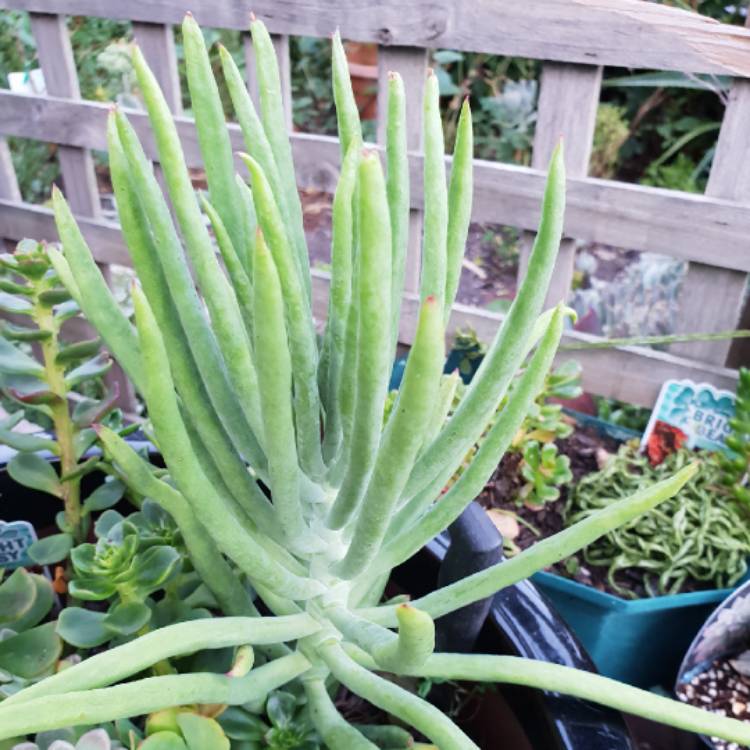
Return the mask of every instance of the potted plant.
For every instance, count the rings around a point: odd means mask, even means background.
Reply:
[[[582,640],[600,670],[605,674],[644,687],[670,684],[690,641],[713,608],[746,576],[750,540],[745,509],[720,491],[723,472],[714,456],[705,456],[700,475],[659,509],[600,539],[557,568],[557,572],[539,572],[532,578]],[[635,445],[625,443],[600,471],[584,477],[571,491],[564,522],[571,525],[614,500],[671,473],[696,458],[694,453],[683,448],[654,467]]]
[[[748,686],[748,634],[750,630],[750,612],[748,608],[750,583],[745,582],[715,608],[706,619],[685,654],[676,679],[676,692],[680,700],[693,704],[700,704],[710,710],[747,721],[750,717],[745,696],[750,690]],[[723,472],[722,482],[729,495],[746,507],[749,497],[747,488],[748,476],[747,469],[750,456],[750,370],[740,368],[735,405],[735,415],[730,421],[731,432],[725,440],[728,451],[717,458]],[[707,744],[725,750],[732,745],[717,738],[703,737]]]
[[[577,555],[556,565],[554,571],[535,573],[533,580],[573,629],[603,674],[643,687],[670,685],[688,644],[716,603],[722,601],[746,575],[750,539],[743,506],[746,490],[739,484],[747,458],[704,453],[705,463],[701,475],[655,511],[601,538]],[[685,448],[657,466],[641,453],[633,433],[558,405],[580,395],[575,364],[572,360],[550,375],[535,405],[514,438],[499,467],[478,498],[500,529],[509,535],[505,543],[511,555],[613,501],[668,476],[696,457]],[[575,479],[571,476],[569,455],[575,463]],[[736,447],[741,438],[734,435],[728,441]]]
[[[571,524],[614,499],[667,475],[698,455],[704,462],[701,474],[657,511],[599,539],[575,559],[566,562],[568,577],[539,572],[534,579],[583,641],[602,673],[642,686],[671,685],[686,648],[713,609],[747,578],[747,558],[750,551],[750,534],[747,523],[747,480],[748,448],[745,430],[750,374],[743,367],[738,380],[735,417],[729,421],[733,432],[726,439],[727,453],[703,451],[696,454],[683,447],[663,457],[663,448],[643,456],[636,442],[622,446],[600,471],[583,478],[571,492],[566,521]],[[581,575],[581,564],[587,568],[585,576]],[[615,633],[617,648],[611,648]]]
[[[469,108],[464,106],[450,184],[446,186],[436,78],[429,76],[425,88],[425,230],[419,322],[398,398],[384,426],[383,411],[396,337],[409,206],[403,92],[398,75],[391,76],[386,181],[377,153],[363,148],[340,40],[334,39],[334,85],[344,159],[334,207],[334,242],[329,315],[319,354],[311,310],[310,279],[271,39],[260,21],[252,21],[262,115],[258,119],[230,55],[222,55],[229,87],[250,154],[244,156],[253,189],[235,181],[231,149],[203,37],[191,17],[183,28],[189,82],[211,198],[203,200],[228,271],[223,275],[197,202],[166,102],[137,48],[133,60],[149,115],[181,237],[131,125],[121,111],[111,113],[108,132],[111,168],[121,222],[142,288],[134,286],[135,330],[112,298],[60,192],[52,199],[65,254],[50,252],[56,271],[145,399],[153,434],[167,469],[153,467],[108,426],[96,426],[99,441],[122,481],[139,497],[148,497],[174,520],[192,565],[223,617],[195,619],[158,627],[24,688],[0,703],[0,739],[73,725],[96,724],[185,706],[256,707],[284,685],[303,692],[314,728],[329,747],[378,747],[372,729],[354,726],[342,717],[329,692],[339,684],[402,721],[444,750],[477,748],[476,743],[443,712],[394,680],[400,678],[505,682],[561,692],[738,742],[750,742],[748,726],[566,666],[505,656],[435,653],[435,619],[476,603],[644,512],[678,491],[698,471],[695,465],[610,507],[530,550],[408,602],[381,600],[392,571],[459,516],[493,469],[544,382],[568,314],[562,306],[541,312],[562,229],[564,173],[560,148],[551,162],[540,227],[524,284],[470,388],[446,425],[436,415],[444,353],[443,324],[453,300],[470,211],[471,133]],[[108,542],[75,558],[86,580],[108,570],[143,539],[122,527]],[[233,648],[233,666],[224,674],[193,667],[175,675],[171,662],[190,653]],[[530,359],[477,453],[447,494],[434,501],[496,412],[515,372],[530,353]],[[196,276],[194,283],[183,251],[183,242]],[[245,582],[258,594],[260,613]],[[263,663],[253,667],[253,647]]]

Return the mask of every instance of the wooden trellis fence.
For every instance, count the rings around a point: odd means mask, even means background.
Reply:
[[[474,220],[510,224],[531,232],[537,224],[546,161],[558,136],[564,135],[569,176],[566,232],[551,296],[558,300],[570,290],[574,257],[573,238],[669,255],[691,263],[683,288],[679,331],[715,331],[735,327],[740,315],[750,255],[750,30],[723,25],[701,16],[641,0],[383,0],[378,3],[343,0],[0,0],[0,8],[29,11],[47,87],[46,96],[21,95],[0,89],[0,237],[57,238],[49,210],[22,203],[3,136],[19,136],[57,144],[66,193],[100,264],[129,263],[117,226],[101,220],[90,149],[105,149],[106,105],[81,99],[64,14],[132,20],[136,37],[179,117],[180,99],[173,30],[189,9],[204,26],[246,30],[251,10],[268,24],[280,53],[287,106],[290,100],[288,35],[327,36],[338,26],[344,38],[379,44],[379,82],[391,68],[402,72],[408,92],[413,194],[413,236],[418,238],[421,200],[420,95],[430,48],[445,48],[540,59],[543,63],[532,168],[477,160],[476,164]],[[587,174],[603,65],[732,76],[733,83],[705,196],[590,178]],[[662,381],[669,377],[689,377],[732,388],[736,372],[725,366],[729,342],[705,342],[668,353],[636,348],[574,352],[584,366],[585,387],[594,392],[650,406]],[[340,151],[334,138],[294,133],[292,137],[299,185],[331,191],[337,175]],[[401,339],[408,344],[414,327],[419,259],[415,243],[410,256]],[[498,325],[500,315],[456,304],[452,325],[471,325],[488,340]],[[180,116],[179,125],[189,163],[200,165],[193,122]],[[143,113],[132,113],[132,120],[152,158],[157,157]],[[315,271],[315,309],[324,313],[328,279]],[[253,88],[251,41],[245,34],[249,86]],[[569,340],[589,339],[585,334],[570,333]],[[240,148],[240,135],[235,127],[231,134]]]

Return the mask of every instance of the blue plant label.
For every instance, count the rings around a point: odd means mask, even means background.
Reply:
[[[724,440],[731,431],[728,420],[734,415],[735,395],[732,391],[717,389],[708,383],[698,383],[688,380],[667,380],[662,386],[640,446],[651,455],[662,448],[669,452],[683,446],[693,449],[725,450]]]
[[[22,566],[29,566],[34,564],[28,554],[29,547],[37,540],[37,535],[32,525],[26,521],[0,522],[0,568],[11,569]]]

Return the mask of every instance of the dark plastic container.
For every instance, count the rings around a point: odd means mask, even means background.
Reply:
[[[615,711],[560,694],[513,686],[499,686],[499,701],[490,699],[481,728],[479,743],[483,749],[506,747],[515,750],[630,750],[634,747],[622,715]],[[462,641],[444,637],[444,618],[437,621],[439,647],[447,639],[452,650],[515,655],[595,671],[595,667],[577,638],[546,599],[531,582],[525,581],[506,588],[484,603],[471,616],[459,623],[466,637]],[[455,579],[454,570],[445,571],[445,560],[451,568],[457,560],[463,576],[492,564],[486,540],[491,534],[499,553],[501,541],[494,526],[480,507],[472,503],[450,531],[454,543],[461,545],[450,553],[451,537],[446,532],[431,542],[409,561],[395,570],[393,578],[400,588],[416,596],[424,595],[441,583]]]

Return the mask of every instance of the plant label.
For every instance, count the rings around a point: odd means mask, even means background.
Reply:
[[[0,568],[12,569],[22,566],[30,566],[35,565],[28,555],[28,548],[37,540],[37,536],[32,525],[26,521],[0,522]]]
[[[730,432],[729,420],[734,414],[735,394],[730,391],[717,389],[706,383],[698,383],[688,380],[666,380],[662,387],[642,439],[641,446],[653,464],[659,464],[665,456],[683,446],[693,449],[725,450],[724,440]]]

